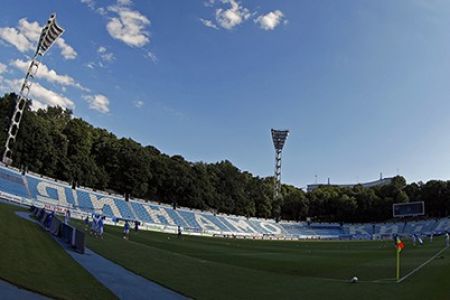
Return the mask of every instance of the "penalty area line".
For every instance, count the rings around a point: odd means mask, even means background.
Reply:
[[[398,280],[397,283],[401,283],[402,282],[421,269],[426,265],[432,261],[438,256],[445,251],[445,250],[449,248],[447,247],[442,248],[439,252],[434,255],[429,259],[410,272]]]

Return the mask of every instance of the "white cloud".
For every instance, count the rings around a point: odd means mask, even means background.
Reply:
[[[102,113],[108,113],[109,111],[109,100],[106,96],[99,94],[97,95],[86,95],[82,97],[89,103],[89,108],[96,110]]]
[[[105,61],[112,62],[110,61],[114,60],[115,57],[114,57],[113,53],[108,53],[101,55],[101,58]]]
[[[215,20],[199,18],[204,26],[215,29],[223,28],[224,29],[231,30],[246,21],[251,17],[256,15],[256,11],[252,11],[245,7],[237,0],[208,0],[203,4],[207,7],[216,7],[215,12]],[[287,24],[288,21],[285,18],[284,14],[279,10],[275,10],[263,15],[258,16],[254,21],[261,29],[268,30],[274,30],[280,23]]]
[[[93,0],[81,0],[81,4],[82,3],[86,5],[93,11],[103,16],[105,16],[107,14],[107,10],[103,7],[100,7],[96,8],[96,2]]]
[[[32,99],[32,110],[43,109],[49,106],[58,106],[65,108],[74,109],[75,105],[74,101],[67,97],[59,93],[44,87],[38,83],[34,82],[30,91],[29,98]],[[95,95],[83,95],[83,97],[89,104],[89,108],[96,110],[102,113],[106,113],[109,112],[109,100],[106,96],[99,94]],[[0,76],[0,92],[17,91],[20,89],[23,80],[17,79],[9,80]],[[72,85],[76,84],[71,77],[58,75],[57,73],[52,75],[47,75],[49,80],[60,83],[62,91],[65,92],[67,85]],[[19,65],[17,67],[22,67],[23,62],[16,61],[12,63]],[[52,74],[50,71],[45,73]]]
[[[235,0],[222,0],[222,3],[229,4],[230,8],[226,9],[220,8],[216,9],[215,15],[218,26],[219,24],[223,28],[228,29],[228,30],[232,29],[236,26],[247,20],[251,15],[250,11],[246,8],[240,5],[240,3]]]
[[[39,67],[36,73],[36,78],[41,78],[46,80],[52,83],[58,84],[64,86],[72,86],[89,93],[89,89],[85,88],[80,84],[75,81],[75,79],[70,76],[66,75],[62,75],[58,74],[55,70],[48,68],[44,63],[40,63]],[[27,72],[30,62],[23,61],[18,59],[10,62],[10,65],[24,72]]]
[[[44,110],[50,105],[47,105],[41,102],[34,99],[32,101],[31,110],[32,110],[36,111],[40,109]]]
[[[201,23],[207,27],[209,27],[217,30],[219,29],[216,24],[215,24],[210,20],[205,19],[201,18],[200,19]]]
[[[269,30],[273,30],[274,29],[280,24],[284,17],[284,15],[280,10],[276,10],[263,15],[262,15],[258,17],[254,20],[260,27],[261,28],[267,31]]]
[[[131,5],[132,3],[132,1],[130,0],[117,0],[117,4],[123,6]]]
[[[77,52],[69,45],[65,42],[64,38],[61,37],[56,40],[56,45],[60,48],[61,52],[60,52],[62,56],[66,59],[75,59],[77,55]]]
[[[14,28],[5,27],[7,28],[0,28],[0,38],[12,45],[16,47],[20,52],[25,52],[32,49],[33,46],[27,38],[17,30]]]
[[[28,22],[26,18],[23,18],[19,20],[19,31],[29,40],[34,43],[34,42],[37,43],[39,39],[41,32],[42,28],[39,24],[38,22]]]
[[[0,74],[0,95],[2,95],[9,92],[10,91],[9,87],[6,86],[4,80],[4,79]]]
[[[143,107],[144,103],[142,100],[138,100],[134,102],[134,106],[137,108],[139,108]]]
[[[207,7],[212,7],[215,3],[217,1],[213,0],[208,0],[204,2],[204,6]]]
[[[102,46],[101,46],[97,49],[97,53],[101,56],[99,57],[104,61],[108,62],[112,62],[115,58],[114,54],[112,52],[108,52],[106,47]]]
[[[147,28],[150,24],[150,20],[138,11],[137,10],[133,10],[123,4],[123,2],[129,2],[127,1],[119,1],[117,5],[108,7],[108,11],[116,14],[118,16],[110,18],[110,19],[106,26],[107,30],[112,37],[119,40],[132,47],[142,47],[150,42],[149,33]]]
[[[103,16],[106,16],[107,14],[107,10],[105,8],[101,7],[100,7],[95,10],[98,14],[99,14]]]
[[[62,95],[50,90],[45,88],[38,83],[33,83],[33,87],[30,91],[30,96],[45,105],[52,106],[59,106],[63,108],[68,108],[73,109],[75,106],[74,102],[70,99]]]
[[[70,99],[60,94],[46,88],[42,86],[38,83],[33,83],[32,87],[30,90],[30,97],[33,101],[33,106],[31,107],[35,110],[49,106],[59,106],[65,108],[73,109],[75,106],[74,102]],[[23,80],[17,79],[9,80],[5,79],[5,82],[11,90],[19,90]]]
[[[17,28],[6,27],[0,28],[0,38],[14,46],[21,52],[35,51],[35,47],[36,47],[40,36],[41,30],[43,26],[40,26],[38,22],[28,22],[26,18],[23,18],[19,20]],[[66,59],[73,59],[77,57],[77,53],[71,46],[66,43],[64,39],[60,37],[55,44],[60,50],[61,55]]]
[[[81,3],[85,4],[90,8],[94,10],[95,8],[95,1],[91,0],[81,0]]]
[[[150,35],[148,28],[151,23],[147,17],[137,10],[131,8],[132,0],[117,0],[115,4],[107,7],[96,7],[96,2],[93,0],[81,0],[81,2],[87,5],[91,9],[97,13],[108,18],[106,29],[112,38],[119,40],[132,47],[142,47],[150,43]],[[110,57],[106,57],[106,60],[114,57],[110,55]]]
[[[4,64],[0,63],[0,74],[1,74],[7,71],[7,66]]]
[[[152,62],[156,64],[158,62],[158,58],[157,57],[153,52],[149,51],[148,51],[145,56],[145,57],[149,58]]]
[[[94,62],[90,62],[84,65],[86,66],[86,67],[90,69],[94,69],[95,67],[95,63]]]

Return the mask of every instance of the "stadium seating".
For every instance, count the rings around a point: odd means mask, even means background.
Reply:
[[[152,223],[152,220],[147,212],[144,208],[142,204],[132,201],[130,201],[131,206],[135,213],[136,218],[141,221],[145,223]]]
[[[178,213],[177,211],[173,210],[167,210],[167,214],[171,217],[177,226],[186,227],[188,226],[186,222],[184,220]]]
[[[29,197],[29,195],[25,183],[23,176],[21,174],[6,169],[2,169],[0,173],[0,182],[1,192],[12,194],[21,197]]]
[[[83,188],[74,189],[67,183],[62,182],[32,174],[23,175],[16,170],[0,166],[0,196],[5,197],[27,199],[26,204],[32,201],[33,205],[49,209],[70,208],[73,213],[81,216],[99,213],[109,218],[135,220],[148,225],[159,225],[163,228],[181,226],[185,232],[207,233],[211,234],[261,236],[267,235],[291,238],[371,238],[375,235],[388,237],[393,234],[408,235],[415,233],[425,235],[442,233],[450,230],[450,222],[448,218],[436,220],[426,220],[404,223],[352,224],[320,223],[291,222],[283,221],[277,223],[272,220],[215,214],[186,208],[173,209],[172,207],[151,202],[147,202],[134,199],[127,201],[121,196],[98,192]]]

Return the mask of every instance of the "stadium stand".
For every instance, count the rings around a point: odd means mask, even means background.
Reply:
[[[184,232],[211,235],[234,236],[265,237],[269,236],[277,238],[297,239],[312,238],[334,239],[343,238],[370,239],[375,237],[387,238],[395,234],[403,235],[418,234],[424,235],[439,234],[450,230],[450,222],[449,218],[396,223],[357,224],[317,223],[294,222],[282,221],[278,223],[272,220],[225,215],[185,208],[172,209],[172,207],[142,200],[132,199],[127,201],[121,196],[104,193],[81,187],[73,190],[71,184],[29,173],[24,175],[15,169],[0,166],[0,197],[12,201],[47,209],[49,211],[63,212],[67,209],[71,210],[72,216],[80,219],[93,213],[101,214],[109,219],[109,224],[116,224],[117,220],[135,220],[143,224],[143,229],[157,229],[163,231],[176,232],[177,226],[181,226]]]
[[[27,189],[24,181],[23,176],[22,176],[16,172],[11,171],[7,169],[2,169],[0,173],[0,184],[2,192],[3,192],[15,195],[21,197],[26,197],[24,198],[30,197],[27,191]]]

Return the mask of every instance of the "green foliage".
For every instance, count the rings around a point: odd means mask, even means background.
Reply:
[[[14,111],[15,103],[15,101],[17,97],[15,94],[8,94],[3,97],[0,97],[0,148],[2,155],[5,149],[4,146],[6,142],[7,134],[8,130],[11,120],[12,115]]]
[[[434,217],[447,216],[450,211],[450,184],[443,181],[430,181],[426,184],[414,183],[407,185],[404,177],[394,177],[391,184],[367,189],[359,185],[351,189],[325,185],[308,194],[293,186],[282,185],[282,198],[273,199],[273,177],[261,178],[240,170],[229,161],[225,160],[218,163],[188,162],[180,155],[168,156],[152,146],[143,146],[130,138],[119,138],[105,129],[95,128],[82,119],[74,118],[71,111],[56,107],[50,107],[45,110],[31,111],[29,101],[25,110],[17,139],[13,151],[14,163],[16,167],[26,167],[30,170],[48,176],[101,190],[109,190],[145,199],[150,199],[164,203],[230,214],[244,215],[249,217],[278,218],[293,220],[305,220],[308,216],[317,221],[352,222],[382,221],[392,217],[392,204],[413,201],[425,201],[428,215]],[[0,98],[0,144],[4,145],[16,97],[13,93]]]

